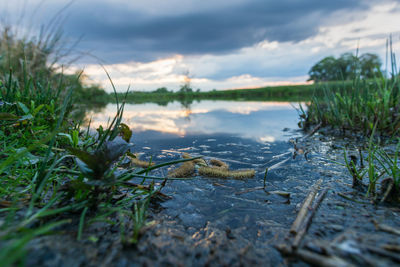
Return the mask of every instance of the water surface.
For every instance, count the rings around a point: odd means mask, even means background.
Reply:
[[[157,163],[179,159],[182,152],[187,152],[195,156],[204,156],[205,159],[216,158],[227,162],[231,169],[255,168],[256,174],[254,178],[242,180],[220,179],[200,177],[185,181],[170,181],[163,191],[174,198],[163,203],[164,213],[178,220],[187,227],[201,228],[208,222],[233,229],[247,227],[243,234],[250,238],[260,238],[259,229],[264,229],[262,236],[267,239],[272,237],[276,227],[282,228],[290,223],[288,217],[283,215],[293,213],[293,206],[289,205],[290,199],[277,195],[269,194],[262,190],[246,192],[245,190],[263,186],[265,170],[269,168],[267,184],[269,190],[290,190],[294,199],[296,190],[289,188],[298,179],[305,179],[302,174],[308,172],[307,167],[292,164],[296,161],[292,157],[293,146],[288,140],[302,135],[297,126],[299,112],[293,107],[299,105],[295,103],[277,102],[200,101],[185,107],[177,102],[163,106],[148,104],[126,105],[124,112],[124,121],[133,131],[134,152],[141,152],[141,159],[151,159]],[[117,105],[109,104],[102,112],[89,114],[92,118],[93,126],[104,125],[115,113]],[[177,166],[171,166],[157,171],[152,175],[165,176],[169,170]]]
[[[283,130],[296,129],[298,120],[298,113],[294,107],[299,105],[297,103],[281,102],[249,102],[219,101],[202,101],[193,103],[188,106],[184,106],[178,102],[169,103],[167,106],[161,106],[153,103],[139,104],[126,104],[124,111],[124,122],[136,133],[151,131],[173,136],[182,137],[198,134],[208,135],[223,134],[232,135],[244,138],[252,139],[259,142],[270,142],[287,140],[287,135],[282,132]],[[116,104],[108,104],[105,109],[98,113],[91,113],[87,116],[92,117],[93,124],[94,128],[101,124],[104,126],[110,118],[114,116],[117,109]]]

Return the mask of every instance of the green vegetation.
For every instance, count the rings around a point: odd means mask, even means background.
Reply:
[[[67,224],[75,228],[77,240],[86,239],[85,230],[88,225],[99,221],[120,226],[121,241],[129,244],[137,242],[142,227],[146,225],[146,212],[149,201],[165,196],[159,192],[165,184],[166,178],[160,177],[151,177],[151,182],[148,181],[150,171],[166,165],[187,161],[186,159],[155,165],[144,169],[127,165],[125,159],[131,147],[130,140],[132,134],[128,126],[121,123],[124,106],[116,96],[117,114],[105,129],[101,125],[95,134],[90,132],[89,127],[83,130],[78,122],[73,121],[71,115],[77,107],[72,104],[90,92],[104,99],[105,93],[97,88],[83,86],[82,74],[65,75],[48,65],[48,61],[53,52],[43,41],[17,39],[6,29],[2,35],[0,51],[0,145],[0,261],[2,266],[9,266],[23,263],[26,244],[35,237],[61,231]],[[130,181],[135,177],[140,179],[138,185]],[[156,184],[154,179],[162,179],[164,183]]]
[[[127,102],[132,103],[144,103],[151,102],[166,106],[169,102],[178,101],[184,104],[189,104],[194,101],[207,100],[219,100],[242,101],[295,101],[293,102],[308,101],[315,94],[314,85],[294,85],[292,86],[285,86],[267,87],[251,89],[214,90],[205,92],[189,90],[182,90],[175,92],[170,91],[165,88],[160,88],[151,92],[145,92],[135,91],[127,94]]]
[[[377,132],[383,135],[395,136],[399,134],[400,126],[399,104],[400,104],[399,92],[400,88],[398,79],[394,76],[391,80],[383,78],[374,80],[366,80],[356,79],[350,87],[343,84],[342,86],[330,84],[319,85],[324,93],[322,96],[316,94],[308,106],[307,104],[307,112],[302,114],[302,123],[303,127],[321,123],[324,126],[329,126],[346,131],[346,130],[362,132],[367,135],[371,133],[375,124]]]
[[[361,132],[367,136],[371,134],[373,130],[380,135],[393,136],[398,136],[400,128],[400,115],[399,111],[400,105],[400,81],[395,58],[390,40],[391,77],[387,78],[381,75],[380,69],[376,70],[379,75],[371,79],[362,73],[365,66],[358,64],[363,59],[354,58],[353,64],[347,63],[355,68],[352,71],[355,75],[352,81],[344,80],[342,82],[324,83],[316,83],[317,92],[323,92],[323,94],[315,94],[310,102],[307,106],[307,113],[302,109],[301,119],[301,124],[305,129],[311,125],[321,124],[323,126],[329,126],[340,129],[343,131],[349,130],[355,132]]]
[[[345,151],[345,165],[353,178],[353,187],[361,191],[366,191],[367,195],[371,194],[376,200],[380,197],[381,201],[400,202],[400,177],[398,155],[399,157],[399,145],[394,149],[389,146],[379,146],[377,137],[385,136],[390,138],[386,144],[399,142],[400,130],[400,83],[394,54],[390,48],[391,68],[391,78],[386,78],[381,75],[369,80],[367,75],[363,75],[363,68],[358,64],[359,60],[355,58],[353,66],[357,67],[352,71],[357,74],[349,87],[349,82],[326,84],[317,84],[325,94],[315,95],[307,106],[306,112],[302,107],[301,120],[300,124],[304,129],[313,125],[328,126],[334,129],[339,129],[344,133],[348,131],[354,133],[359,133],[370,138],[366,150],[366,166],[364,166],[363,154],[360,149],[360,164],[357,166],[357,157],[353,155],[348,159]],[[381,181],[380,194],[376,193],[377,181]],[[363,184],[363,177],[368,177],[368,185]]]
[[[345,165],[353,178],[353,187],[360,191],[365,191],[367,196],[371,195],[376,199],[374,201],[398,203],[400,200],[400,172],[399,159],[400,147],[399,143],[394,149],[383,148],[373,143],[373,138],[371,138],[367,149],[366,166],[364,165],[363,158],[360,159],[361,163],[359,167],[357,165],[357,158],[353,155],[351,155],[348,160],[346,150],[344,155],[345,161]],[[377,192],[377,182],[381,182],[380,192]],[[364,185],[363,182],[364,177],[367,177],[368,185]]]
[[[332,56],[326,57],[318,62],[310,69],[309,73],[310,77],[309,80],[312,80],[316,82],[320,82],[344,80],[353,80],[359,77],[363,79],[373,79],[377,77],[382,77],[381,69],[381,61],[377,55],[368,53],[364,54],[359,57],[350,53],[344,53],[337,59]]]
[[[1,100],[0,111],[0,131],[1,145],[0,156],[2,160],[0,164],[1,187],[0,194],[0,207],[1,221],[0,242],[1,248],[0,259],[4,267],[20,261],[24,253],[23,248],[30,240],[39,235],[47,234],[65,224],[76,224],[75,217],[81,218],[76,226],[78,240],[82,238],[85,227],[91,223],[102,221],[119,225],[125,234],[122,238],[124,242],[137,242],[141,227],[145,225],[145,208],[150,199],[160,197],[159,192],[164,184],[157,185],[153,182],[145,184],[148,171],[184,160],[152,166],[146,169],[127,167],[122,171],[115,171],[123,165],[126,154],[130,147],[129,140],[132,134],[128,127],[121,123],[124,104],[118,104],[117,114],[107,128],[99,127],[96,135],[89,134],[89,129],[82,131],[78,124],[71,123],[68,115],[72,107],[71,103],[73,87],[68,88],[62,83],[59,88],[51,88],[52,94],[38,92],[27,101],[26,97],[21,97],[21,92],[27,89],[16,86],[10,73],[8,79],[0,83]],[[129,181],[135,177],[144,178],[140,184],[135,184]],[[124,193],[124,198],[117,197]]]
[[[94,108],[100,108],[104,106],[111,101],[115,100],[115,97],[106,93],[99,85],[92,85],[88,86],[85,82],[87,77],[81,73],[77,73],[69,75],[63,74],[57,74],[56,77],[63,80],[67,81],[70,85],[74,87],[73,96],[73,103],[75,103],[75,108],[81,108],[85,111]],[[121,95],[121,99],[124,97]]]
[[[95,106],[104,106],[110,99],[109,95],[102,89],[98,85],[86,86],[84,82],[84,77],[81,73],[67,74],[63,73],[63,66],[57,64],[60,60],[68,56],[72,49],[64,47],[61,31],[55,30],[49,33],[42,32],[38,38],[20,37],[9,27],[5,27],[0,34],[0,76],[4,76],[12,73],[9,77],[16,87],[23,89],[18,96],[23,100],[36,99],[49,95],[57,99],[54,88],[60,88],[64,86],[74,87],[72,98],[75,105]],[[61,90],[58,94],[62,93]]]

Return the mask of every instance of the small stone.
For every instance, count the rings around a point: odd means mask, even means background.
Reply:
[[[337,232],[339,232],[343,231],[344,227],[343,229],[343,226],[335,224],[333,224],[329,226],[331,229]]]

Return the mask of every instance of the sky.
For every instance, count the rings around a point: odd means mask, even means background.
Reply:
[[[346,52],[355,52],[358,46],[361,53],[377,53],[385,64],[386,39],[392,34],[395,51],[400,51],[400,0],[338,0],[332,1],[310,0],[200,0],[134,0],[78,0],[74,1],[58,0],[0,0],[0,23],[15,25],[23,32],[34,35],[47,25],[62,25],[64,43],[67,48],[73,46],[72,57],[78,59],[72,63],[68,71],[73,72],[83,68],[89,82],[101,85],[111,92],[111,86],[103,67],[108,71],[118,91],[135,90],[149,91],[162,87],[177,91],[189,78],[192,88],[205,91],[214,89],[247,88],[271,85],[293,84],[307,82],[309,69],[317,62],[327,56],[337,56]]]

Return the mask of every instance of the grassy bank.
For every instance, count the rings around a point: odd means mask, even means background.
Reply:
[[[203,100],[218,100],[241,101],[288,101],[297,102],[308,101],[315,93],[313,85],[295,85],[291,86],[284,86],[266,87],[250,89],[215,90],[204,92],[198,91],[180,92],[182,91],[175,92],[164,90],[158,90],[150,92],[135,91],[131,92],[127,95],[127,102],[132,103],[143,103],[150,102],[165,105],[170,102],[177,101],[184,103]]]
[[[86,87],[83,83],[81,74],[65,75],[58,69],[48,64],[53,46],[44,45],[42,41],[18,39],[5,29],[0,44],[0,258],[1,266],[24,265],[25,246],[33,239],[40,236],[58,232],[66,228],[71,229],[79,241],[84,236],[86,227],[94,223],[99,222],[119,226],[121,242],[129,244],[137,242],[141,228],[145,225],[147,206],[152,199],[164,197],[160,192],[164,184],[155,184],[155,179],[165,179],[153,177],[151,182],[147,182],[147,175],[149,171],[174,162],[155,165],[145,169],[133,166],[129,158],[131,130],[127,126],[121,123],[124,105],[116,98],[117,106],[116,115],[107,127],[100,126],[94,134],[88,129],[82,129],[79,122],[73,119],[72,115],[80,105],[92,104],[97,105],[103,102],[95,100],[109,97],[97,87]],[[136,184],[129,181],[136,176],[142,181]]]
[[[353,188],[372,196],[375,201],[385,201],[398,203],[400,199],[400,165],[398,160],[400,148],[398,144],[400,140],[400,81],[394,56],[391,51],[390,56],[392,60],[390,78],[384,78],[382,74],[379,78],[366,80],[359,77],[355,78],[351,83],[319,84],[320,89],[316,89],[324,94],[314,95],[301,116],[301,125],[306,129],[316,126],[329,127],[344,135],[348,134],[357,136],[365,141],[359,143],[355,149],[359,151],[358,155],[353,154],[349,155],[345,152],[344,164],[353,178]]]
[[[13,86],[18,87],[20,95],[15,95],[23,101],[29,101],[31,99],[46,98],[47,93],[55,97],[59,97],[60,95],[56,96],[52,93],[62,87],[73,87],[72,97],[72,101],[76,106],[80,105],[91,106],[102,106],[110,100],[110,96],[99,86],[94,85],[88,86],[84,83],[86,77],[79,72],[74,74],[64,74],[64,66],[58,62],[68,56],[71,51],[71,47],[65,47],[61,31],[44,32],[38,37],[20,36],[16,34],[17,30],[10,27],[4,27],[0,32],[0,76],[3,81],[3,85],[6,81]],[[11,98],[9,94],[2,97]],[[57,93],[62,95],[62,90]],[[15,99],[8,99],[12,102]]]
[[[319,85],[323,94],[313,96],[312,100],[307,107],[307,113],[303,115],[304,120],[303,122],[305,127],[320,123],[324,126],[329,126],[346,131],[361,132],[366,135],[370,135],[375,126],[376,132],[382,135],[393,136],[398,136],[400,128],[400,117],[399,113],[400,95],[400,84],[397,75],[389,79],[363,80],[358,79],[354,81],[350,87],[342,85]]]
[[[70,116],[73,109],[73,84],[61,83],[55,88],[50,87],[44,92],[34,90],[45,80],[38,81],[29,88],[21,87],[11,74],[0,80],[0,138],[1,142],[0,157],[0,261],[4,267],[14,264],[23,264],[24,248],[29,241],[39,236],[56,232],[67,227],[73,230],[78,240],[84,235],[86,227],[97,222],[119,226],[121,243],[131,244],[138,242],[140,230],[145,225],[147,206],[151,200],[165,197],[160,192],[165,183],[158,184],[154,182],[159,179],[166,182],[166,178],[147,176],[150,171],[166,165],[192,160],[186,159],[155,165],[149,163],[148,168],[141,168],[133,165],[135,156],[130,153],[131,145],[130,140],[132,133],[128,126],[121,123],[124,105],[116,99],[118,108],[116,115],[106,128],[100,126],[94,135],[88,129],[81,129],[79,123],[74,122]],[[130,180],[135,177],[141,180],[137,185]],[[151,178],[151,182],[147,182],[147,178]]]

